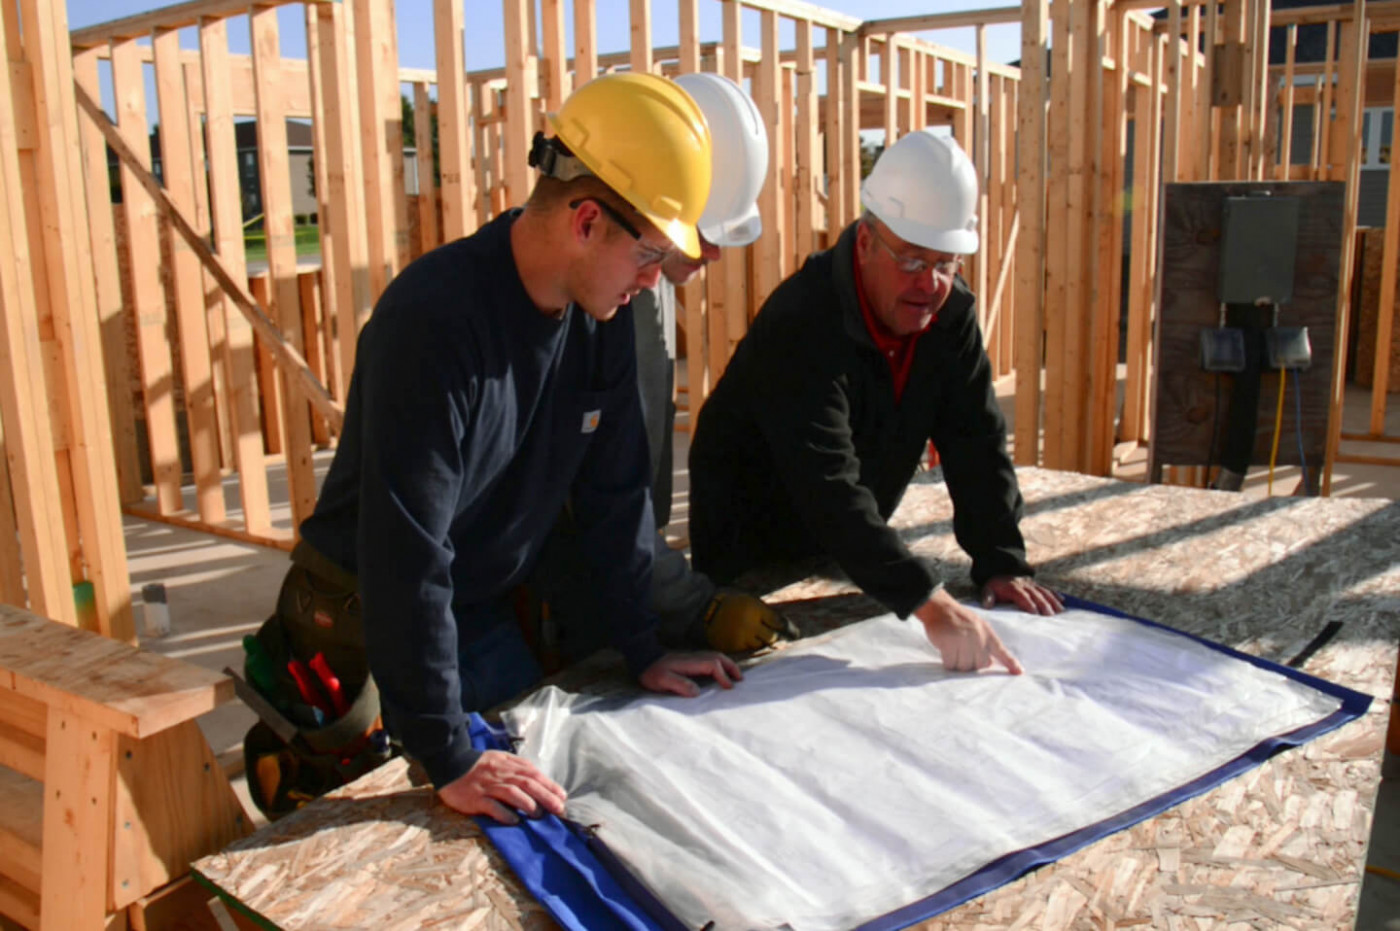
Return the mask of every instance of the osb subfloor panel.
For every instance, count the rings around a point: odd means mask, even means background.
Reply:
[[[1334,620],[1343,626],[1304,666],[1307,671],[1378,697],[1392,694],[1400,619],[1400,504],[1382,500],[1297,498],[1247,501],[1230,494],[1133,484],[1026,468],[1019,473],[1028,508],[1022,527],[1041,579],[1052,587],[1273,659],[1286,662]],[[929,929],[1170,929],[1176,931],[1349,928],[1353,923],[1380,768],[1388,703],[1380,700],[1365,717],[1334,733],[1276,758],[1194,800],[1113,836],[920,926]],[[196,865],[199,872],[270,921],[284,928],[544,928],[553,926],[469,820],[450,813],[410,780],[408,767],[399,761]],[[750,579],[810,634],[883,612],[844,581],[810,576],[786,586],[777,575]],[[915,550],[962,579],[968,562],[952,538],[950,502],[942,485],[925,479],[911,487],[894,521]],[[562,677],[561,682],[594,689],[616,688],[616,680],[591,663]]]

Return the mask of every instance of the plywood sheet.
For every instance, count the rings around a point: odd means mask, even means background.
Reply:
[[[1392,693],[1400,610],[1400,504],[1382,500],[1297,498],[1247,501],[1234,494],[1135,484],[1025,467],[1018,472],[1028,504],[1023,530],[1042,581],[1056,588],[1275,660],[1290,660],[1332,621],[1343,625],[1303,666],[1306,671],[1380,697]],[[1206,927],[1195,919],[1330,931],[1353,922],[1380,771],[1387,704],[1378,701],[1364,718],[1196,798],[920,926],[927,929],[1119,927]],[[484,928],[543,928],[551,925],[471,824],[435,802],[427,786],[413,787],[406,764],[399,760],[195,866],[202,874],[282,928],[419,927],[434,921]],[[749,578],[810,635],[885,612],[845,581],[820,575],[831,566],[809,565]],[[948,576],[953,593],[970,597],[966,558],[952,538],[952,507],[944,487],[931,473],[912,484],[893,522],[915,550]],[[554,681],[564,687],[603,691],[627,687],[616,666],[602,659],[576,667]]]
[[[222,852],[195,862],[197,873],[235,896],[245,906],[280,928],[376,929],[403,931],[428,927],[448,927],[486,931],[533,931],[557,927],[545,911],[518,883],[503,860],[471,819],[458,815],[438,802],[423,773],[399,758],[320,801],[269,826]]]
[[[232,697],[232,680],[220,674],[39,617],[12,606],[0,605],[0,685],[132,737],[145,737],[210,710]]]

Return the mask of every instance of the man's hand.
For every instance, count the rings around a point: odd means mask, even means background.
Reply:
[[[1011,603],[1024,612],[1042,615],[1052,615],[1063,611],[1065,607],[1056,593],[1025,576],[998,576],[989,580],[982,588],[982,606],[989,609],[998,603]]]
[[[563,816],[566,797],[564,790],[529,761],[513,754],[494,750],[484,752],[468,772],[438,790],[439,798],[450,807],[467,815],[487,815],[504,824],[513,825],[520,822],[516,810],[532,816],[539,814],[541,809],[558,816]]]
[[[667,653],[657,660],[642,673],[639,680],[642,686],[650,691],[676,694],[685,697],[693,697],[699,694],[699,687],[691,677],[698,676],[709,676],[725,689],[733,688],[733,683],[743,678],[741,671],[735,662],[723,653],[707,652],[690,653]]]
[[[941,589],[915,611],[915,616],[923,623],[928,639],[940,652],[945,668],[955,671],[977,671],[999,661],[1012,675],[1020,675],[1023,670],[1018,661],[1010,654],[985,618],[960,604]]]

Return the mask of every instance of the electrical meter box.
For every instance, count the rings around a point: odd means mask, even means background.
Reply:
[[[1228,304],[1286,304],[1291,300],[1299,229],[1299,199],[1291,196],[1236,196],[1224,198],[1219,266],[1219,301]]]

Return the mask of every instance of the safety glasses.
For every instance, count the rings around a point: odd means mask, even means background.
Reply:
[[[931,262],[923,259],[903,255],[897,252],[885,240],[877,226],[871,223],[870,228],[875,239],[892,258],[896,267],[900,272],[911,275],[919,275],[931,270],[944,279],[952,279],[963,267],[963,258],[957,257]]]
[[[670,256],[673,248],[659,249],[642,242],[642,233],[629,219],[613,206],[601,198],[594,196],[587,196],[570,202],[569,207],[574,210],[585,201],[593,203],[614,223],[639,244],[636,260],[639,268],[643,268],[660,263]]]

